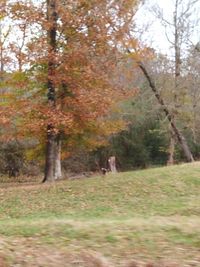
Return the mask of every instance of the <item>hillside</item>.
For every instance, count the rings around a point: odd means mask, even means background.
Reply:
[[[0,253],[5,257],[10,266],[85,266],[103,266],[98,259],[104,257],[115,266],[127,266],[127,262],[136,261],[141,265],[146,262],[156,262],[163,266],[168,266],[164,263],[177,264],[181,266],[200,266],[200,163],[186,164],[177,166],[151,169],[92,178],[77,180],[71,180],[45,185],[31,185],[7,186],[1,185],[0,194]]]

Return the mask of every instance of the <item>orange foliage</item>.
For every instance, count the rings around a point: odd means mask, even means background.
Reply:
[[[133,17],[137,7],[138,1],[134,0],[116,0],[112,1],[102,0],[82,0],[60,1],[56,0],[57,26],[56,52],[51,50],[46,33],[52,26],[52,22],[47,19],[46,1],[22,1],[7,2],[7,14],[17,29],[17,34],[21,32],[22,40],[21,46],[10,40],[9,48],[11,52],[19,62],[18,67],[10,77],[7,84],[11,91],[12,95],[9,102],[10,112],[2,109],[0,124],[8,124],[8,118],[15,123],[19,135],[23,136],[28,134],[39,137],[45,134],[47,125],[52,124],[54,131],[61,131],[67,135],[74,135],[88,133],[104,136],[119,130],[123,124],[106,118],[116,103],[135,94],[135,90],[125,91],[117,80],[116,73],[121,56],[120,47],[126,39],[133,22]],[[53,106],[48,104],[47,93],[47,82],[49,78],[55,87],[56,102]],[[55,70],[51,77],[48,76],[47,66],[49,61],[53,62]],[[90,145],[95,147],[96,141],[92,140]]]

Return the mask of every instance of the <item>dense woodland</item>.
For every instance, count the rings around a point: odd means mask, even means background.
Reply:
[[[200,111],[200,74],[200,44],[192,38],[198,30],[198,18],[194,15],[199,1],[175,0],[170,22],[163,14],[163,10],[157,6],[152,9],[152,13],[166,32],[170,48],[170,55],[163,54],[141,40],[144,32],[138,30],[135,16],[144,3],[136,0],[101,0],[74,0],[70,1],[44,0],[23,0],[19,1],[1,0],[0,5],[0,160],[0,174],[12,177],[20,175],[37,176],[44,172],[43,182],[64,178],[71,174],[97,172],[104,168],[108,168],[108,159],[111,155],[116,157],[117,170],[121,171],[157,165],[169,165],[185,161],[191,162],[200,158]]]

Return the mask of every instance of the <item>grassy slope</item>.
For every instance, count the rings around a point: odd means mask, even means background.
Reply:
[[[31,266],[30,259],[34,260],[39,249],[47,250],[54,246],[53,251],[57,250],[66,253],[87,250],[97,251],[109,258],[119,267],[125,259],[154,259],[163,258],[178,262],[183,266],[200,266],[199,250],[200,246],[200,163],[152,169],[141,171],[122,173],[113,176],[109,175],[105,177],[96,177],[88,179],[60,182],[53,185],[36,185],[0,188],[0,232],[1,236],[0,249],[9,256],[11,262],[18,257],[17,262],[21,266]],[[27,247],[30,251],[28,265],[26,258]],[[20,257],[24,257],[23,263],[19,263]],[[51,266],[45,263],[44,262],[42,266]]]

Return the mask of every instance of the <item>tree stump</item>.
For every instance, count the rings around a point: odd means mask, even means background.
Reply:
[[[116,173],[117,172],[116,165],[116,160],[115,156],[111,156],[108,160],[110,170],[112,173]]]

